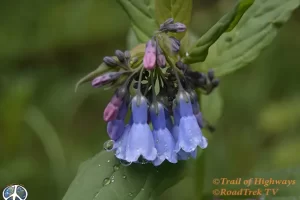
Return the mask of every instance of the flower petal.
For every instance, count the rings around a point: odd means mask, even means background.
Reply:
[[[174,150],[175,145],[175,141],[173,137],[167,128],[163,128],[165,129],[154,130],[153,133],[154,138],[155,142],[155,146],[157,150],[157,157],[153,163],[156,166],[160,165],[165,159],[172,163],[177,163],[177,155],[175,151]]]
[[[157,155],[157,151],[154,144],[154,139],[152,133],[148,124],[144,123],[145,124],[137,123],[133,123],[133,124],[129,132],[129,133],[126,152],[126,160],[129,162],[136,162],[139,158],[141,155],[145,159],[149,161],[153,161],[156,157]]]

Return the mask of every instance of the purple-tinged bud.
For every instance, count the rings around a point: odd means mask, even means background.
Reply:
[[[115,53],[116,56],[120,62],[124,62],[125,56],[123,52],[119,50],[116,50]]]
[[[108,122],[109,121],[115,120],[116,119],[118,115],[119,109],[121,107],[123,100],[123,99],[118,97],[115,95],[114,95],[111,100],[106,107],[103,114],[104,121]]]
[[[124,72],[110,72],[106,73],[100,76],[95,78],[92,82],[92,86],[95,87],[100,87],[105,85],[113,81],[121,76]]]
[[[167,31],[172,32],[177,32],[175,33],[184,32],[186,30],[186,26],[184,24],[177,22],[177,23],[165,25],[164,27]]]
[[[103,118],[105,119],[103,120],[107,122],[110,121],[115,120],[118,114],[118,107],[114,106],[110,101],[109,103],[106,107],[104,111]]]
[[[164,68],[166,65],[166,59],[159,45],[157,45],[157,65],[160,67]]]
[[[176,28],[176,32],[182,32],[186,31],[186,26],[183,24],[178,22],[176,23],[175,24]]]
[[[128,60],[129,60],[131,56],[130,51],[126,50],[124,53],[125,59]]]
[[[164,55],[163,54],[159,54],[157,57],[157,65],[162,68],[164,68],[166,65],[166,59]]]
[[[171,44],[171,46],[172,52],[178,53],[180,48],[180,41],[174,37],[170,36],[172,37],[169,37]]]
[[[155,68],[156,62],[156,42],[152,39],[153,40],[149,40],[146,45],[144,59],[143,57],[143,62],[145,69],[151,70]]]
[[[116,60],[114,58],[106,56],[106,57],[103,58],[103,62],[107,65],[113,67],[118,66],[118,64]]]

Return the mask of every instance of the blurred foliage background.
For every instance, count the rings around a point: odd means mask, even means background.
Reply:
[[[112,55],[115,49],[125,50],[129,24],[129,20],[119,5],[113,0],[71,0],[50,0],[46,2],[34,0],[22,1],[3,1],[0,8],[0,154],[0,189],[11,183],[23,183],[29,192],[29,199],[33,200],[42,198],[46,200],[61,199],[77,171],[79,164],[102,150],[104,141],[108,139],[106,132],[106,125],[102,119],[102,113],[113,91],[93,89],[89,85],[82,86],[76,94],[74,90],[74,85],[78,79],[95,69],[101,62],[104,55]],[[223,114],[208,148],[205,153],[205,191],[211,192],[213,177],[240,177],[253,172],[300,168],[300,135],[300,84],[299,80],[300,24],[300,10],[298,9],[290,20],[282,29],[272,44],[255,62],[231,75],[222,78],[220,88],[224,102]],[[194,4],[191,29],[199,36],[206,31],[224,14],[234,5],[234,0],[196,0]],[[192,191],[193,180],[178,186],[184,189],[179,195],[165,197],[172,199],[198,199],[197,194]]]

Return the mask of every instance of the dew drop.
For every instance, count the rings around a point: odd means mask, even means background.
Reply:
[[[101,164],[97,165],[100,167],[101,167]]]
[[[133,193],[130,192],[129,195],[131,198],[133,195]]]
[[[108,164],[110,161],[111,160],[107,160]]]
[[[113,140],[110,140],[106,141],[103,145],[104,150],[108,151],[112,151],[114,146],[114,142],[115,143]]]
[[[114,180],[115,177],[113,176],[112,175],[111,180]]]
[[[128,177],[125,175],[123,175],[122,178],[125,179]]]
[[[111,182],[111,181],[109,178],[105,178],[103,181],[103,186],[106,186],[110,184]]]
[[[140,156],[138,160],[138,163],[143,164],[143,165],[148,163],[149,161],[144,158],[141,156]]]
[[[115,172],[119,170],[120,168],[120,166],[118,165],[114,165],[113,168],[114,173]]]
[[[132,164],[132,162],[128,162],[125,160],[120,160],[120,163],[124,166],[128,166]]]
[[[141,188],[142,191],[144,191],[144,188]]]

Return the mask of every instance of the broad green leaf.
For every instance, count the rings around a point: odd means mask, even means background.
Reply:
[[[154,32],[158,27],[154,18],[154,1],[150,0],[140,1],[142,0],[118,0],[118,2],[123,8],[127,14],[131,21],[132,27],[136,35],[137,39],[141,42],[145,42],[150,39],[149,38],[153,36]]]
[[[155,0],[155,12],[156,18],[158,23],[161,24],[167,20],[169,18],[173,18],[175,22],[180,22],[184,24],[188,27],[190,23],[191,18],[193,1],[191,0]],[[176,37],[179,39],[183,38],[185,33],[179,33],[181,34],[176,34]]]
[[[203,62],[206,58],[207,57],[210,46],[214,44],[219,38],[229,27],[234,25],[235,20],[238,20],[241,15],[248,9],[244,8],[249,8],[249,6],[245,7],[244,4],[249,2],[249,0],[241,0],[229,13],[224,16],[195,43],[187,53],[186,57],[183,58],[183,62],[189,64],[200,62]],[[243,7],[244,9],[240,9],[240,7]]]
[[[106,152],[102,151],[91,159],[83,163],[80,167],[77,175],[64,197],[63,200],[110,200],[155,200],[168,188],[174,185],[184,177],[184,164],[182,163],[172,164],[166,163],[159,167],[155,167],[151,164],[132,164],[129,166],[124,166],[120,164],[119,160],[117,160],[112,152]]]
[[[209,122],[214,125],[215,124],[217,123],[222,114],[223,104],[223,100],[221,96],[219,88],[216,88],[211,94],[207,95],[201,95],[201,110],[203,114],[203,117]]]
[[[237,25],[231,32],[227,32],[222,35],[215,44],[210,47],[208,55],[204,63],[199,64],[198,68],[205,71],[211,68],[215,70],[217,76],[225,75],[243,67],[246,66],[256,58],[257,58],[261,51],[267,47],[273,40],[277,34],[278,31],[282,26],[290,17],[292,13],[300,4],[299,0],[255,0],[254,4],[248,10]]]

